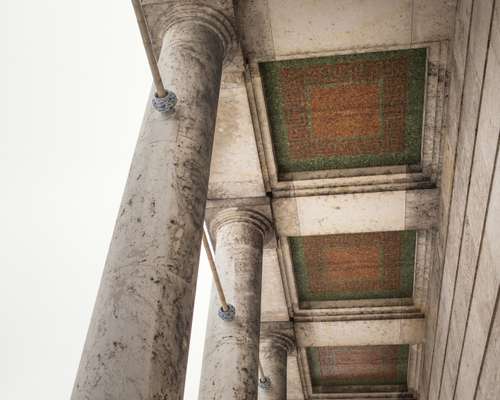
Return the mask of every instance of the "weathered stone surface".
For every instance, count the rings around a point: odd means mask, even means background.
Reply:
[[[457,373],[456,394],[456,399],[465,400],[473,397],[480,373],[484,354],[487,350],[486,346],[492,319],[494,315],[496,297],[500,282],[500,270],[498,266],[498,259],[500,255],[500,250],[496,244],[498,235],[498,228],[500,224],[500,168],[497,162],[488,214],[482,239],[482,246],[478,261],[474,290],[472,294],[468,323],[466,327],[461,360]]]
[[[424,342],[425,326],[425,320],[422,318],[411,318],[407,319],[393,319],[337,321],[299,322],[295,322],[295,331],[298,347],[347,346],[383,345],[390,344],[416,344]]]
[[[210,161],[222,66],[225,49],[216,25],[211,23],[209,14],[201,23],[187,13],[179,19],[171,17],[164,39],[159,65],[166,87],[175,92],[179,100],[175,112],[171,114],[158,113],[148,106],[137,145],[114,233],[72,397],[73,400],[88,399],[96,400],[113,399],[182,399],[197,270],[209,174]],[[196,15],[196,5],[192,5],[191,14]]]
[[[500,283],[500,271],[498,267],[499,250],[495,243],[500,223],[500,166],[495,159],[498,155],[498,144],[500,129],[500,115],[498,111],[498,92],[500,87],[496,78],[500,72],[500,16],[497,11],[493,22],[488,61],[485,73],[485,84],[478,127],[478,135],[471,179],[471,191],[468,209],[471,238],[481,250],[481,254],[473,253],[474,261],[473,265],[477,267],[468,320],[466,328],[460,365],[457,372],[458,376],[455,390],[457,399],[463,400],[473,397],[480,371],[490,325],[493,316],[496,292]],[[469,265],[464,263],[465,268]]]
[[[417,43],[435,40],[448,39],[453,27],[457,0],[440,1],[432,0],[413,0],[413,6],[412,37],[412,41]]]
[[[299,363],[297,355],[288,357],[287,364],[287,400],[304,400],[306,393],[304,390]]]
[[[412,229],[426,229],[436,225],[437,191],[433,189],[423,190],[344,194],[324,196],[310,196],[273,199],[272,206],[276,221],[276,227],[279,234],[285,236],[294,236],[317,235],[359,232],[370,232]]]
[[[250,57],[269,58],[293,54],[308,54],[343,49],[354,49],[403,44],[420,43],[448,39],[453,23],[456,0],[445,1],[429,0],[380,0],[375,3],[362,0],[337,0],[333,3],[329,0],[243,0],[238,3],[240,23],[242,27],[244,50]]]
[[[223,321],[217,314],[220,304],[215,292],[212,293],[204,354],[202,375],[200,385],[199,399],[204,400],[226,399],[243,400],[257,399],[258,365],[261,299],[262,262],[264,236],[270,225],[269,220],[260,213],[243,209],[232,208],[220,212],[212,222],[213,229],[217,235],[216,263],[227,300],[236,308],[236,315],[233,321]]]
[[[312,1],[294,0],[285,2],[281,1],[267,1],[269,9],[272,31],[272,38],[276,54],[284,54],[303,53],[305,48],[310,52],[316,52],[335,49],[343,49],[375,46],[383,44],[411,43],[411,0],[402,1],[386,0],[379,1],[376,5],[370,2],[346,0],[336,1],[333,6],[329,0]],[[329,13],[324,13],[327,2],[330,9]],[[313,25],[317,29],[309,29]]]
[[[500,310],[498,307],[498,293],[497,298],[496,311],[492,322],[488,345],[485,351],[483,366],[477,387],[476,397],[475,398],[479,400],[493,400],[498,399],[499,390],[498,385],[500,378],[500,370],[499,366],[500,362]]]
[[[217,199],[259,197],[265,196],[264,185],[260,168],[246,90],[243,80],[243,72],[240,72],[242,82],[234,84],[230,87],[221,90],[214,142],[214,149],[210,171],[209,190],[208,199]]]
[[[261,321],[288,321],[289,316],[282,279],[276,248],[264,249],[263,259],[262,288],[261,317]]]

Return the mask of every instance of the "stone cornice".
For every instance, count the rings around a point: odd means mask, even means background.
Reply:
[[[211,226],[214,232],[216,232],[224,225],[236,223],[243,223],[252,225],[255,228],[260,231],[263,237],[264,237],[271,227],[271,223],[267,217],[256,211],[249,209],[234,207],[221,210],[211,222]]]

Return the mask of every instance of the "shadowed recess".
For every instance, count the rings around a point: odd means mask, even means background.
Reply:
[[[367,53],[260,63],[260,67],[272,138],[279,173],[396,165],[412,165],[420,163],[420,158],[426,67],[426,48]]]

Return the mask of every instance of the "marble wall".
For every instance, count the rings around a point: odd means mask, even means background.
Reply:
[[[497,399],[500,376],[500,313],[498,306],[500,275],[500,247],[494,243],[500,232],[500,170],[497,162],[500,124],[500,2],[493,0],[463,0],[458,2],[454,37],[450,60],[449,100],[447,126],[443,141],[443,166],[440,199],[440,227],[436,242],[436,254],[430,279],[430,308],[428,313],[423,377],[420,388],[421,398],[430,400],[465,399]]]

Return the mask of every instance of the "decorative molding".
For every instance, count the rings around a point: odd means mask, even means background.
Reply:
[[[265,197],[254,197],[250,198],[236,198],[217,200],[207,200],[205,219],[207,226],[209,229],[210,239],[215,249],[216,246],[217,236],[214,223],[219,213],[227,209],[250,210],[260,214],[270,221],[274,221],[274,219],[271,208],[269,198]],[[264,239],[264,249],[276,248],[276,238],[274,229],[268,229]]]
[[[235,223],[240,223],[252,225],[255,228],[265,237],[266,233],[271,229],[272,223],[268,218],[259,212],[249,209],[248,209],[234,207],[225,209],[219,212],[211,222],[211,228],[215,233],[223,226]]]
[[[418,344],[414,344],[410,346],[409,356],[408,375],[408,389],[413,392],[417,393],[419,387],[423,361],[423,342]]]
[[[229,62],[234,55],[234,51],[237,46],[237,35],[234,20],[234,12],[232,8],[232,2],[226,2],[229,4],[215,5],[211,2],[201,1],[182,2],[142,2],[147,22],[150,29],[151,38],[155,52],[159,56],[164,36],[167,31],[177,24],[187,22],[194,22],[206,27],[215,33],[218,37],[224,49],[224,57],[225,63]]]
[[[268,332],[263,335],[261,334],[260,342],[261,344],[261,348],[264,346],[277,347],[283,350],[288,353],[292,353],[295,348],[295,343],[294,339],[290,336],[281,332],[274,331],[276,332]]]

